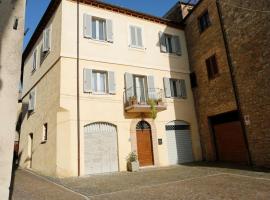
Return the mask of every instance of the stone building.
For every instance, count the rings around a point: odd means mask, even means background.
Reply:
[[[192,73],[191,76],[201,138],[204,160],[215,160],[248,163],[258,166],[270,167],[270,125],[269,121],[270,115],[270,67],[270,52],[269,48],[270,44],[270,2],[266,0],[258,1],[244,0],[223,0],[219,1],[211,0],[201,0],[195,5],[193,9],[183,20],[184,24],[190,63]]]

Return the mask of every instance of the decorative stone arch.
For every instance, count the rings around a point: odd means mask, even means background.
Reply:
[[[130,135],[131,147],[131,151],[136,151],[137,153],[137,145],[136,130],[137,124],[141,121],[145,121],[151,126],[152,142],[153,152],[154,164],[155,166],[159,166],[160,165],[159,162],[158,152],[157,131],[155,123],[153,119],[151,118],[145,118],[147,119],[141,118],[143,119],[134,119],[131,121],[130,130]]]

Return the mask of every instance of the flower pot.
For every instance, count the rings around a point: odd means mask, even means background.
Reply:
[[[137,161],[133,161],[135,162],[128,162],[127,165],[128,171],[133,172],[139,171],[139,162]]]

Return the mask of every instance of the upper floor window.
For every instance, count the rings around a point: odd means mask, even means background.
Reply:
[[[95,93],[107,93],[107,72],[103,71],[93,71],[92,74],[92,91]]]
[[[205,60],[206,64],[208,76],[209,79],[213,79],[218,76],[219,73],[218,68],[216,57],[216,55],[213,55],[207,59],[206,58],[206,62]]]
[[[149,99],[156,99],[161,98],[159,94],[158,95],[158,91],[155,87],[155,84],[154,77],[152,76],[139,75],[137,74],[125,73],[125,89],[126,101],[131,101],[132,99],[141,104],[146,104]]]
[[[51,27],[46,28],[43,32],[43,36],[42,43],[40,49],[40,65],[41,65],[49,53],[51,49]]]
[[[37,49],[35,49],[32,56],[32,72],[33,74],[36,70],[37,66]]]
[[[202,32],[206,29],[211,25],[208,11],[206,11],[198,18],[199,24],[199,28],[200,32]]]
[[[159,34],[160,42],[160,46],[161,52],[166,53],[173,53],[179,55],[181,55],[181,51],[180,40],[178,36],[176,36],[160,32]]]
[[[130,46],[133,47],[139,48],[143,48],[142,33],[142,29],[139,27],[134,26],[130,26]]]
[[[29,96],[28,111],[32,112],[33,110],[34,112],[36,100],[36,90],[34,89],[30,91]]]
[[[187,97],[186,91],[186,87],[185,80],[180,79],[164,78],[164,82],[165,94],[166,97],[185,98]]]
[[[84,13],[83,18],[84,29],[83,33],[85,38],[88,38],[101,41],[113,42],[113,25],[112,20],[100,18],[98,17],[94,17],[90,15]]]
[[[104,19],[96,18],[93,17],[92,20],[92,35],[93,39],[104,41],[106,38],[106,21]]]
[[[114,72],[109,71],[105,71],[95,70],[85,68],[84,71],[84,91],[85,93],[104,94],[115,94],[115,77]]]

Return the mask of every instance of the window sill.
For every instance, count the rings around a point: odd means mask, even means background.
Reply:
[[[145,52],[146,50],[146,48],[145,47],[141,47],[129,45],[130,46],[128,46],[130,50],[140,51],[141,52]]]
[[[47,140],[43,140],[45,141],[41,141],[41,144],[43,144],[47,143]]]
[[[31,71],[31,75],[33,75],[36,71],[36,69],[35,69]]]
[[[182,54],[170,53],[161,52],[164,56],[169,57],[175,58],[179,58],[183,55]]]
[[[85,37],[83,38],[88,40],[88,42],[101,45],[105,45],[110,46],[108,45],[113,44],[113,42],[110,42],[105,40],[101,40],[90,38],[85,38]]]

